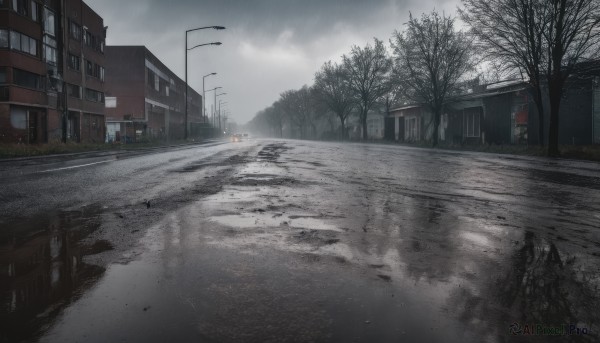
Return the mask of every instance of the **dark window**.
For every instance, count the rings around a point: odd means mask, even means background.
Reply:
[[[92,76],[93,76],[93,63],[91,61],[87,60],[86,61],[86,74]]]
[[[86,31],[84,37],[84,41],[85,45],[89,47],[92,46],[93,35],[90,32]]]
[[[14,11],[22,15],[27,16],[28,14],[28,8],[27,6],[28,0],[12,0],[12,7]]]
[[[81,26],[76,23],[72,21],[70,21],[70,35],[73,39],[77,40],[81,40]]]
[[[104,94],[101,92],[96,91],[92,89],[86,88],[85,91],[85,96],[86,100],[96,102],[104,102]]]
[[[6,83],[7,78],[6,75],[6,67],[0,67],[0,84]]]
[[[155,82],[154,80],[156,76],[155,75],[148,67],[147,69],[147,73],[148,77],[147,78],[147,82],[148,86],[153,87]]]
[[[81,98],[81,87],[77,85],[69,84],[67,84],[67,92],[69,96],[77,98]]]
[[[69,68],[74,69],[72,70],[80,71],[80,57],[76,55],[70,54],[69,55],[68,64]]]
[[[7,8],[8,6],[9,1],[7,0],[0,0],[0,8]]]
[[[37,74],[22,70],[18,69],[13,69],[13,83],[17,85],[29,88],[44,90],[44,78]]]
[[[7,30],[0,30],[0,48],[8,48],[9,46],[9,31]]]

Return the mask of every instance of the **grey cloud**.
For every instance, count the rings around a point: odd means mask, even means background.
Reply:
[[[218,72],[219,76],[209,79],[212,84],[217,83],[227,88],[229,108],[238,122],[246,122],[258,111],[275,101],[282,91],[311,83],[314,73],[323,62],[349,50],[352,44],[362,45],[376,37],[387,41],[395,29],[399,29],[407,21],[409,9],[414,15],[434,8],[452,13],[460,0],[207,0],[127,0],[87,0],[88,4],[102,16],[109,27],[107,42],[113,45],[145,45],[179,76],[183,78],[183,58],[184,30],[200,26],[222,25],[228,28],[224,31],[207,30],[190,35],[189,44],[197,44],[211,41],[222,41],[224,46],[190,52],[190,63],[189,82],[196,90],[201,90],[202,80],[201,75],[214,71]],[[208,109],[213,101],[207,96]]]

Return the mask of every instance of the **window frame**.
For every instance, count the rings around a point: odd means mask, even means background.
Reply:
[[[43,24],[44,33],[54,37],[56,36],[56,13],[47,7],[44,7]]]
[[[82,37],[82,33],[83,31],[82,26],[77,23],[72,19],[69,19],[69,37],[77,41],[81,41]]]
[[[478,107],[474,108],[463,109],[463,136],[466,138],[477,138],[481,137],[481,112]]]
[[[38,91],[46,91],[45,82],[45,76],[41,75],[24,70],[16,68],[12,68],[12,84],[21,87]],[[27,76],[31,77],[31,76],[35,77],[35,81],[36,85],[32,86],[24,83],[18,83],[20,76]]]
[[[77,72],[81,72],[81,56],[76,55],[69,52],[68,55],[68,60],[67,67],[72,70]],[[74,62],[76,63],[71,63]]]

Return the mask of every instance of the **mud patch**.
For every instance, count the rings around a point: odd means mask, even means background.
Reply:
[[[276,162],[280,156],[281,153],[291,149],[292,148],[288,147],[283,143],[273,143],[275,144],[270,144],[264,147],[258,154],[258,161]]]
[[[233,155],[225,159],[221,160],[217,159],[224,153],[212,155],[210,161],[204,160],[200,160],[187,165],[181,168],[173,170],[173,172],[181,173],[185,173],[198,171],[206,168],[213,167],[229,167],[235,165],[243,164],[249,162],[248,153],[245,153]]]
[[[326,232],[315,230],[302,230],[289,238],[292,243],[306,243],[310,244],[314,246],[322,246],[335,244],[340,241],[337,237],[336,239],[336,234],[332,232]]]

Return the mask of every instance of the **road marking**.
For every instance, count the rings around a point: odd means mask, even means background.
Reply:
[[[60,168],[52,169],[41,171],[38,173],[43,173],[57,171],[71,169],[79,168],[97,164],[110,162],[113,160],[105,160],[107,161],[102,161],[85,164],[81,165],[65,167]]]

